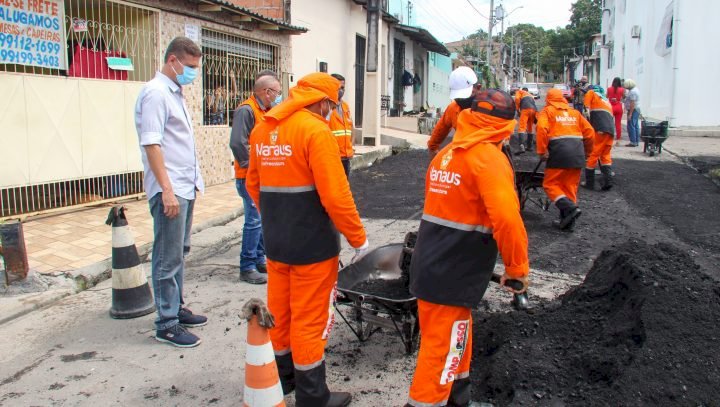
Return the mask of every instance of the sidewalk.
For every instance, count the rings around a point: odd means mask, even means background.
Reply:
[[[63,272],[85,267],[111,257],[111,228],[105,224],[109,210],[114,204],[105,204],[98,207],[76,210],[59,215],[42,216],[30,219],[23,224],[29,263],[31,270],[41,273]],[[207,188],[204,195],[198,195],[194,214],[193,225],[200,225],[220,216],[232,214],[236,217],[242,214],[242,202],[237,193],[233,181]],[[138,247],[150,243],[153,237],[152,222],[146,198],[122,203],[127,209],[128,220]]]

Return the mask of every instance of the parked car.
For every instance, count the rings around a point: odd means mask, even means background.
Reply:
[[[538,84],[536,83],[526,83],[521,86],[524,88],[528,88],[528,92],[536,99],[540,99],[540,94]]]
[[[563,97],[568,100],[569,103],[572,98],[572,93],[569,87],[565,84],[554,84],[552,88],[559,89],[563,92],[562,93]]]

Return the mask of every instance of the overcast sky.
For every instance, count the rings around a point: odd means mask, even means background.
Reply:
[[[418,25],[427,29],[441,42],[447,42],[459,40],[481,28],[487,32],[490,7],[490,0],[412,0],[415,20]],[[496,0],[494,6],[502,3],[506,12],[505,27],[522,23],[531,23],[548,29],[560,26],[563,27],[569,23],[570,9],[573,0],[505,0],[501,2]],[[500,22],[493,30],[494,35],[500,31]],[[524,6],[514,11],[512,10],[519,6]]]

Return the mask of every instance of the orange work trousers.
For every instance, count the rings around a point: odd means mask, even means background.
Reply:
[[[324,359],[324,351],[328,336],[334,324],[334,305],[338,272],[338,256],[324,261],[307,265],[289,265],[267,259],[268,277],[267,287],[268,307],[275,319],[275,327],[269,331],[275,355],[291,352],[295,369],[308,370],[320,364]]]
[[[533,133],[533,128],[536,112],[531,109],[522,109],[520,115],[519,122],[518,133]]]
[[[472,350],[472,317],[470,308],[436,304],[418,299],[418,314],[422,338],[420,345],[415,373],[410,390],[408,404],[412,406],[445,406],[450,400],[455,404],[464,405],[470,401],[470,392],[469,373]]]
[[[577,192],[581,174],[581,169],[569,168],[546,168],[544,174],[543,187],[548,197],[552,202],[556,202],[561,198],[565,197],[569,199],[574,203],[577,203]]]
[[[614,141],[611,134],[600,132],[596,132],[592,151],[586,162],[586,168],[591,169],[595,169],[599,160],[601,165],[606,166],[612,165],[611,151],[613,146]]]

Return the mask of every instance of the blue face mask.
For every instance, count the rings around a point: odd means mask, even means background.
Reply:
[[[281,103],[282,101],[282,95],[280,94],[278,94],[274,101],[271,102],[271,106],[273,106],[273,107]]]
[[[174,67],[172,67],[173,71],[176,75],[176,79],[179,85],[183,86],[191,84],[197,76],[197,69],[193,68],[183,65],[183,70],[182,74],[178,74]]]

